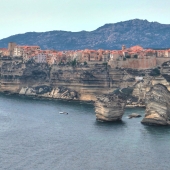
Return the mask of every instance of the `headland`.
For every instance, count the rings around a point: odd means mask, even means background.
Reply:
[[[157,84],[163,84],[169,91],[170,87],[170,49],[164,50],[145,49],[140,46],[135,46],[127,49],[125,45],[123,45],[121,50],[91,50],[87,49],[83,50],[66,51],[46,50],[41,50],[39,46],[21,46],[12,42],[8,44],[8,48],[0,48],[0,72],[1,76],[0,83],[0,91],[3,92],[12,93],[22,95],[48,98],[69,100],[88,101],[97,102],[101,95],[107,95],[114,94],[113,100],[117,102],[116,107],[123,113],[125,105],[128,107],[135,107],[137,106],[142,107],[146,106],[145,100],[147,92],[149,92],[151,88]],[[124,104],[120,108],[120,96],[117,93],[127,97]],[[97,114],[100,115],[99,111]]]

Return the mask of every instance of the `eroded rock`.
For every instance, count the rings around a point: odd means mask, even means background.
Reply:
[[[124,109],[126,104],[126,99],[121,96],[115,94],[111,94],[109,95],[103,95],[97,96],[97,101],[96,99],[95,105],[96,119],[102,121],[116,121],[121,120],[122,117],[124,113]]]
[[[143,124],[158,125],[169,125],[170,115],[170,93],[167,89],[166,86],[159,84],[155,85],[154,85],[146,95],[146,110],[144,119],[142,121]]]

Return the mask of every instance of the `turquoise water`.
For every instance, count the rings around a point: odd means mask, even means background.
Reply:
[[[87,104],[82,104],[78,102],[72,102],[41,100],[36,100],[20,97],[0,95],[0,169],[5,170],[118,170],[170,170],[170,163],[169,159],[170,155],[170,128],[166,127],[151,127],[143,125],[140,122],[143,118],[130,119],[127,118],[128,114],[133,113],[140,113],[143,117],[144,113],[144,109],[139,108],[131,109],[126,109],[122,122],[116,123],[106,123],[96,122],[95,117],[94,109],[93,105]],[[68,115],[59,114],[60,111],[65,111],[69,113]]]

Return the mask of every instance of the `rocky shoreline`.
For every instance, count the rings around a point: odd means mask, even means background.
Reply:
[[[150,90],[146,95],[146,105],[139,105],[141,104],[133,105],[127,105],[127,96],[123,94],[118,94],[98,95],[96,98],[98,99],[95,101],[81,101],[77,99],[73,98],[63,97],[62,99],[60,96],[56,97],[51,96],[48,92],[42,95],[43,94],[37,94],[32,92],[30,93],[23,93],[23,88],[20,93],[16,93],[2,92],[0,94],[7,95],[13,95],[30,98],[33,99],[54,100],[65,101],[74,101],[84,103],[93,104],[95,108],[96,118],[97,121],[102,121],[110,122],[121,121],[125,108],[130,108],[141,107],[146,108],[146,111],[144,117],[141,122],[142,124],[151,125],[161,125],[165,126],[170,125],[170,114],[169,110],[170,106],[170,93],[165,86],[161,85],[162,84],[158,84],[154,86],[150,89]],[[29,92],[32,90],[25,88],[24,87],[25,92],[28,90]]]

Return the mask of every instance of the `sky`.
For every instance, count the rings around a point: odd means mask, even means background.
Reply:
[[[56,30],[60,30],[71,31],[75,32],[84,30],[89,31],[94,30],[103,25],[107,23],[114,23],[138,18],[139,19],[146,19],[151,22],[152,21],[156,21],[165,24],[170,24],[170,0],[105,0],[0,0],[0,39],[8,37],[12,35],[28,32],[42,32]]]

